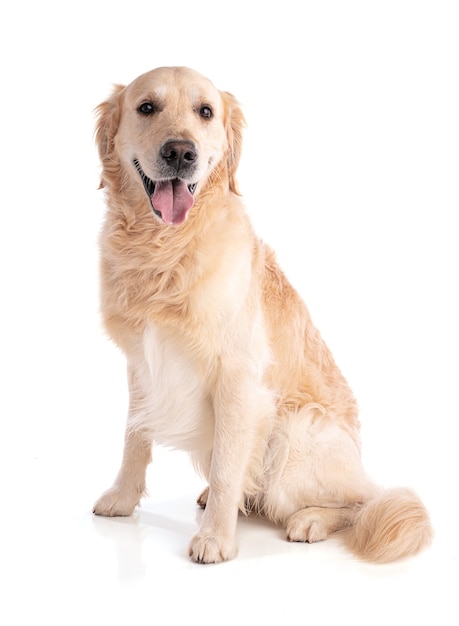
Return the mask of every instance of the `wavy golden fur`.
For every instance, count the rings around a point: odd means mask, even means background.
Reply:
[[[383,563],[416,553],[431,540],[429,516],[416,495],[409,490],[383,490],[373,484],[362,469],[356,401],[310,317],[306,307],[277,265],[273,252],[255,236],[241,201],[235,178],[240,154],[244,117],[235,98],[189,68],[159,68],[137,78],[127,87],[117,86],[109,99],[98,107],[97,141],[102,165],[101,185],[105,190],[108,209],[101,237],[101,302],[105,328],[127,357],[130,398],[123,461],[114,485],[94,504],[96,515],[130,515],[145,492],[145,477],[153,442],[186,450],[210,485],[197,501],[205,509],[200,527],[190,544],[189,554],[194,561],[210,564],[236,556],[235,533],[238,511],[255,511],[284,526],[288,540],[315,542],[340,529],[348,547],[363,559]]]

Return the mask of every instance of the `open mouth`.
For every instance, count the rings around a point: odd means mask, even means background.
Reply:
[[[149,178],[142,169],[138,160],[134,158],[133,162],[140,176],[154,212],[164,223],[172,225],[178,225],[185,221],[189,211],[192,207],[194,203],[194,199],[193,195],[196,189],[197,183],[189,184],[182,179],[178,178],[154,181]]]

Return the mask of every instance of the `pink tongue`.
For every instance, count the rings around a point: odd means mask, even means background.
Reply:
[[[161,213],[163,221],[167,224],[174,225],[181,224],[185,219],[194,202],[194,198],[190,192],[186,183],[179,179],[157,182],[151,200],[152,204],[154,208]]]

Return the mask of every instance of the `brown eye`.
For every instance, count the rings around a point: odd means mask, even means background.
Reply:
[[[144,102],[138,107],[137,111],[143,115],[150,115],[154,113],[156,109],[152,102],[147,101],[145,102]]]
[[[200,109],[200,111],[199,112],[201,117],[205,119],[210,119],[213,117],[213,113],[212,109],[208,106],[207,105],[203,105]]]

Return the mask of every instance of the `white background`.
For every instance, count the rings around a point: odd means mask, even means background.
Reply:
[[[117,2],[65,3],[28,1],[0,8],[1,65],[1,322],[0,557],[2,624],[109,624],[137,620],[141,623],[297,623],[410,624],[418,623],[457,624],[458,557],[457,538],[458,303],[459,27],[457,3],[438,0],[231,2]],[[143,72],[160,65],[188,65],[208,76],[220,88],[235,93],[249,122],[238,180],[256,231],[276,249],[280,263],[304,299],[360,402],[364,460],[370,474],[382,484],[414,486],[429,508],[437,536],[431,548],[417,558],[385,567],[357,563],[334,539],[313,546],[284,543],[281,530],[256,520],[239,520],[239,559],[219,566],[197,566],[188,561],[185,550],[199,518],[194,501],[202,485],[181,453],[159,450],[149,476],[150,497],[132,519],[121,520],[94,519],[89,511],[100,492],[111,484],[120,460],[127,399],[122,355],[103,337],[98,316],[97,239],[104,213],[103,194],[97,190],[99,170],[93,138],[94,107],[107,96],[113,83],[127,83]]]

